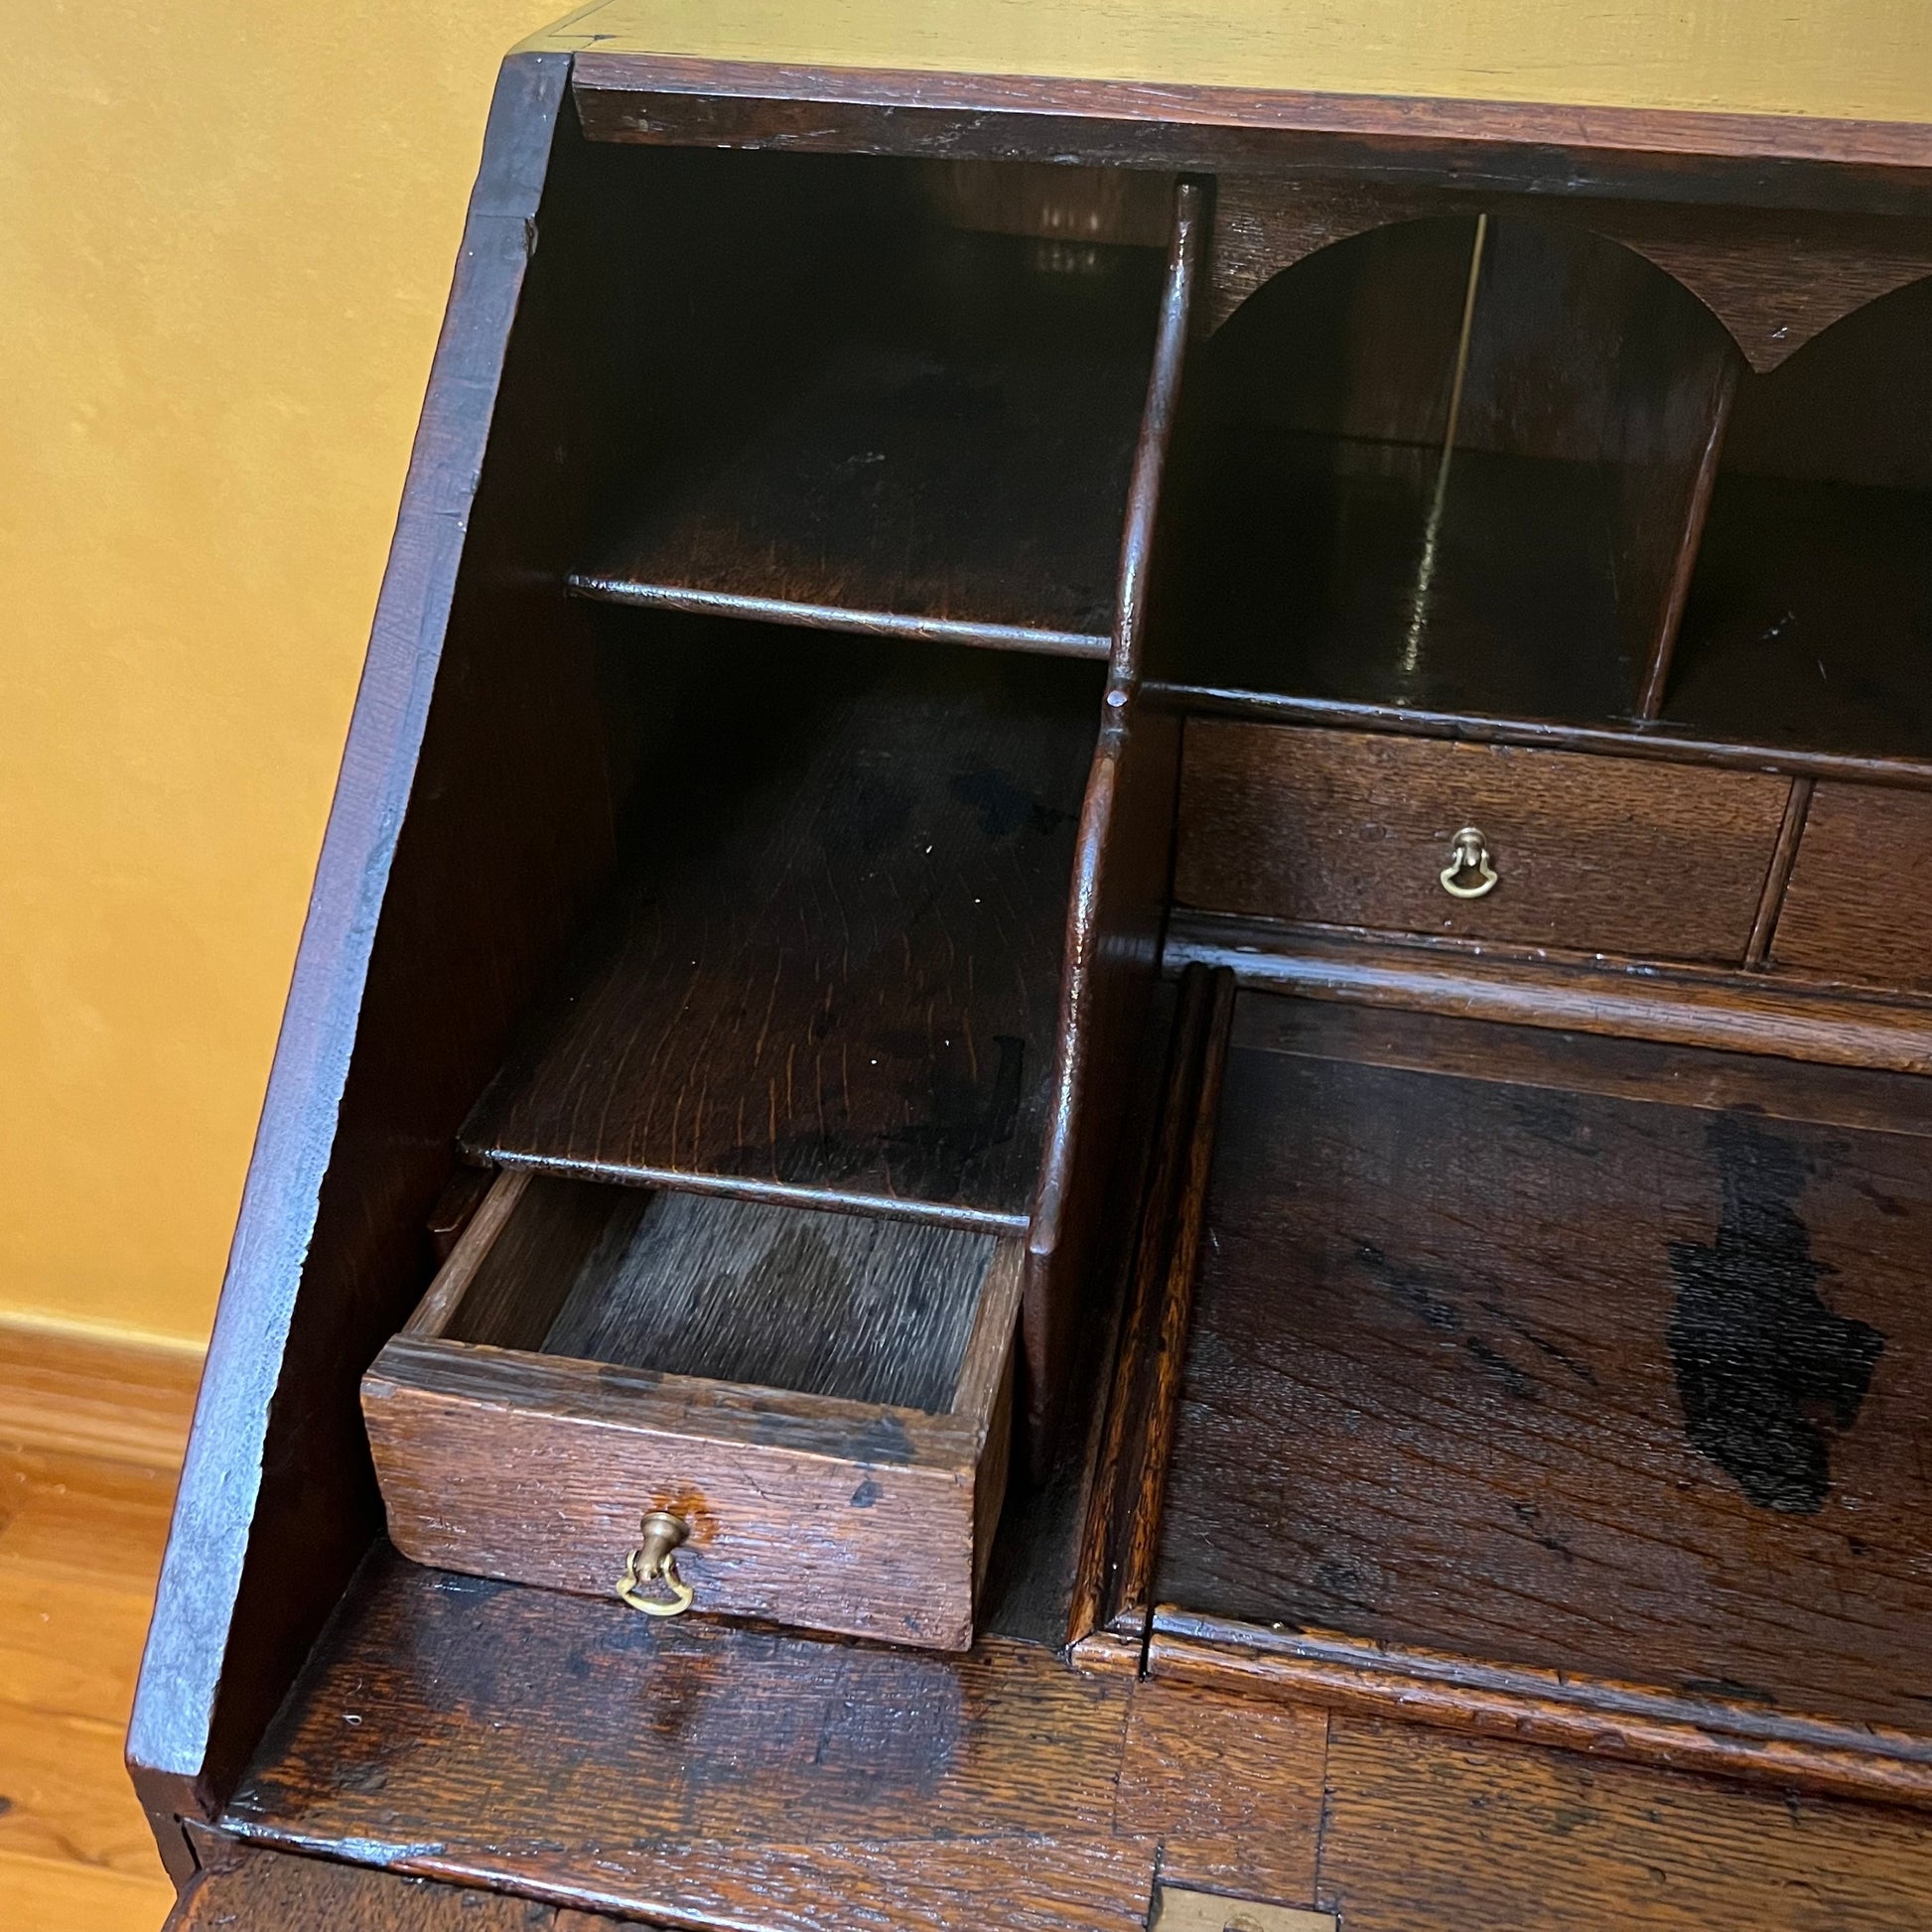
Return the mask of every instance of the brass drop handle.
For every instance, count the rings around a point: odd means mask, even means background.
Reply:
[[[1450,862],[1440,874],[1440,882],[1445,891],[1456,897],[1468,899],[1479,898],[1492,891],[1499,882],[1499,875],[1491,866],[1484,836],[1478,827],[1464,826],[1455,834],[1451,845]],[[1472,875],[1473,883],[1462,883]]]
[[[692,1607],[695,1592],[678,1576],[674,1551],[689,1539],[689,1525],[681,1518],[664,1510],[654,1510],[640,1519],[641,1542],[629,1554],[616,1592],[630,1607],[652,1616],[667,1617],[680,1615]]]

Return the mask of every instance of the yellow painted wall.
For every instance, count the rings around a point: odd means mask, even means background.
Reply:
[[[503,49],[558,11],[557,0],[332,0],[321,6],[267,6],[256,0],[66,0],[0,38],[0,1315],[119,1327],[196,1345],[207,1336],[496,65]]]

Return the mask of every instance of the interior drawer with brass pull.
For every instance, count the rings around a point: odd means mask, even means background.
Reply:
[[[1450,934],[1497,942],[1664,959],[1742,963],[1789,795],[1789,781],[1771,774],[1517,747],[1209,719],[1186,725],[1175,901],[1201,910],[1387,931]]]
[[[718,1610],[927,1648],[962,1648],[971,1642],[975,1593],[1004,1489],[1023,1242],[927,1221],[884,1219],[706,1194],[602,1184],[508,1169],[500,1175],[406,1327],[382,1350],[362,1381],[362,1403],[393,1543],[409,1558],[460,1572],[620,1598],[652,1615]]]

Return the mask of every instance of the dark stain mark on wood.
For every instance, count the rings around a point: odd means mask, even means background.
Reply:
[[[1722,1217],[1715,1242],[1672,1241],[1668,1250],[1679,1293],[1667,1335],[1689,1441],[1729,1474],[1753,1503],[1772,1510],[1809,1514],[1821,1509],[1830,1488],[1829,1436],[1855,1424],[1886,1338],[1877,1328],[1830,1310],[1817,1291],[1820,1280],[1836,1271],[1812,1256],[1809,1229],[1796,1208],[1806,1169],[1801,1151],[1745,1118],[1719,1115],[1709,1130],[1724,1183]]]

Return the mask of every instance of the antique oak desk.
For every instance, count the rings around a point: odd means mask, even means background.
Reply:
[[[237,1232],[128,1747],[191,1927],[1897,1927],[1932,1924],[1932,36],[1919,6],[1382,7],[730,9],[599,0],[503,68]]]

